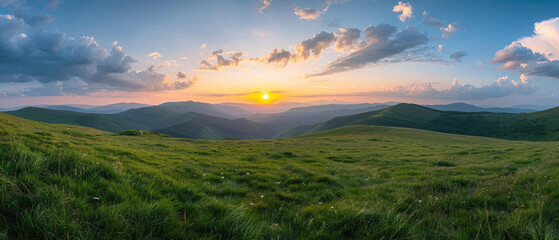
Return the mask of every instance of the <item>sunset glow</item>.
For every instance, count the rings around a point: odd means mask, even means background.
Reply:
[[[393,101],[431,104],[438,103],[465,102],[480,105],[509,106],[523,104],[559,104],[555,91],[559,88],[557,69],[559,52],[556,37],[559,27],[556,4],[536,9],[517,4],[510,4],[506,14],[481,1],[469,4],[448,2],[412,1],[284,1],[260,0],[241,2],[220,1],[219,5],[204,1],[167,2],[155,5],[143,1],[135,2],[117,1],[115,8],[136,10],[105,16],[102,2],[55,1],[54,7],[47,7],[40,1],[31,1],[26,4],[27,15],[17,13],[19,0],[7,1],[0,11],[1,41],[12,54],[6,55],[0,65],[0,108],[26,105],[47,104],[68,101],[79,104],[102,104],[122,101],[155,104],[171,101],[238,102],[252,103],[307,102],[370,102]],[[516,53],[525,49],[542,58],[511,59]],[[255,89],[276,89],[281,95],[274,92],[253,96]],[[50,15],[30,21],[31,14],[46,11]],[[495,12],[472,19],[469,13]],[[104,16],[102,21],[97,21],[95,16]],[[151,18],[144,18],[146,10]],[[21,61],[29,64],[16,66]],[[74,14],[87,11],[92,14]],[[180,22],[180,31],[174,26]],[[502,29],[499,34],[493,29]]]

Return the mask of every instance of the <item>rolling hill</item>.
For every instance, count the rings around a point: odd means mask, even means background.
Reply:
[[[115,133],[135,129],[151,130],[167,134],[176,137],[185,137],[199,139],[247,138],[271,138],[277,131],[272,126],[265,124],[253,122],[246,119],[233,119],[217,117],[193,112],[183,112],[190,108],[193,104],[187,102],[186,106],[182,104],[164,104],[161,108],[160,106],[131,109],[121,113],[115,114],[98,114],[46,109],[31,107],[5,113],[20,117],[43,122],[84,126]]]
[[[283,137],[296,136],[324,131],[350,125],[361,125],[394,126],[421,129],[449,133],[519,140],[520,139],[525,140],[548,141],[559,140],[559,108],[550,109],[545,111],[521,114],[512,114],[483,112],[477,113],[446,111],[440,111],[417,105],[411,104],[398,104],[398,105],[380,110],[368,112],[347,116],[337,117],[328,121],[319,124],[296,127],[280,134],[279,137]]]
[[[113,134],[85,127],[42,123],[0,113],[0,239],[116,239],[513,239],[558,239],[559,190],[555,178],[559,175],[557,142],[528,142],[449,134],[406,128],[375,126],[350,126],[300,137],[274,140],[197,140],[174,138],[157,134]]]
[[[269,124],[273,126],[277,129],[277,133],[299,126],[319,123],[325,121],[329,120],[335,117],[349,115],[382,109],[388,107],[388,105],[380,104],[371,104],[366,103],[362,104],[333,104],[304,107],[293,108],[287,111],[273,114],[259,114],[246,116],[246,118],[256,122],[260,122]]]
[[[253,122],[243,118],[232,120],[190,112],[189,114],[193,117],[187,121],[166,128],[156,129],[153,131],[176,137],[199,139],[218,139],[231,138],[254,139],[264,139],[269,138],[275,134],[273,127],[267,124]]]

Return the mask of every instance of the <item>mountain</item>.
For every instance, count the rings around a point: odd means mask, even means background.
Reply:
[[[139,109],[159,109],[169,111],[175,113],[181,114],[190,112],[194,112],[206,115],[214,116],[224,118],[233,119],[234,117],[230,115],[225,113],[218,108],[211,104],[199,102],[189,101],[182,102],[169,102],[154,106]]]
[[[553,108],[558,106],[548,105],[515,105],[510,108],[530,109],[535,109],[533,110],[541,111]]]
[[[236,120],[227,119],[211,116],[191,112],[192,118],[187,121],[166,128],[153,130],[153,131],[176,137],[188,138],[217,139],[232,138],[255,139],[263,139],[272,137],[275,132],[271,126],[265,124],[253,122],[244,118],[234,119]]]
[[[119,132],[130,129],[141,129],[146,127],[144,125],[113,115],[86,113],[62,110],[56,110],[33,107],[28,107],[22,109],[6,112],[8,114],[41,122],[85,126],[109,132]]]
[[[235,103],[227,102],[225,103],[213,104],[217,106],[232,107],[236,107],[248,112],[252,114],[269,114],[282,112],[298,107],[304,107],[313,105],[308,103],[290,102],[286,102],[269,104],[257,104]]]
[[[424,106],[433,109],[444,111],[449,111],[472,112],[485,112],[506,113],[526,113],[539,111],[534,109],[526,108],[511,108],[489,107],[480,107],[464,103],[451,103],[453,104],[441,105],[422,105]]]
[[[122,103],[118,103],[101,106],[95,107],[88,109],[86,109],[86,112],[93,113],[98,113],[111,114],[118,113],[131,109],[146,107],[151,106],[147,104],[137,103],[130,102],[132,103],[120,102]]]
[[[71,106],[63,105],[54,105],[52,106],[48,106],[42,107],[42,108],[54,110],[73,111],[76,112],[87,112],[87,110],[80,108]]]
[[[57,110],[61,110],[78,112],[87,113],[93,113],[110,114],[119,113],[130,109],[151,106],[147,104],[135,103],[126,103],[118,103],[101,106],[85,105],[77,104],[55,105],[43,105],[25,106],[6,108],[0,108],[0,112],[13,111],[21,109],[28,107],[33,107],[46,109]]]
[[[245,117],[253,121],[265,123],[272,125],[279,132],[281,132],[297,126],[314,124],[329,120],[335,117],[377,110],[388,107],[388,105],[380,104],[372,104],[364,103],[362,104],[333,104],[303,107],[294,108],[284,112],[272,114],[258,114]]]
[[[276,131],[270,126],[266,124],[256,123],[243,118],[232,120],[232,119],[213,116],[192,112],[181,113],[185,108],[179,107],[182,105],[166,104],[162,107],[158,106],[133,109],[117,114],[101,114],[77,112],[62,110],[56,110],[32,107],[24,108],[20,110],[5,112],[12,115],[33,120],[49,123],[65,124],[89,127],[105,131],[116,133],[134,129],[152,130],[177,137],[184,137],[200,139],[247,138],[271,138]],[[188,103],[187,106],[192,106],[192,103]],[[195,106],[201,106],[196,103]]]
[[[296,136],[324,131],[344,126],[355,125],[395,126],[428,130],[448,133],[492,137],[505,139],[546,141],[559,140],[559,108],[550,109],[545,111],[530,113],[519,114],[476,112],[471,113],[467,112],[446,111],[442,111],[412,104],[398,104],[398,105],[375,111],[368,112],[347,116],[337,117],[325,122],[317,124],[297,127],[293,128],[278,135],[280,137]]]

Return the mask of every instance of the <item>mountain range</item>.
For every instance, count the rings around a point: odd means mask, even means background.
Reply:
[[[512,139],[539,140],[558,140],[559,108],[538,112],[532,110],[508,108],[484,108],[462,103],[423,106],[411,104],[381,103],[343,104],[331,104],[312,106],[296,107],[280,113],[260,114],[254,113],[253,109],[246,110],[247,105],[227,103],[223,104],[214,104],[188,101],[165,103],[155,106],[145,106],[130,104],[124,104],[91,108],[101,112],[130,107],[126,110],[110,114],[79,111],[79,107],[66,105],[45,108],[29,107],[5,113],[42,122],[79,125],[116,133],[134,129],[150,130],[176,137],[203,139],[220,139],[227,138],[260,139],[290,137],[319,132],[350,125],[372,125],[405,127],[460,134]]]
[[[441,111],[413,104],[399,104],[394,106],[379,110],[346,116],[342,116],[317,124],[296,127],[278,135],[278,137],[292,137],[325,131],[345,126],[358,125],[391,126],[421,129],[449,133],[519,140],[553,141],[559,139],[559,107],[538,112],[517,114],[504,113],[474,112]]]

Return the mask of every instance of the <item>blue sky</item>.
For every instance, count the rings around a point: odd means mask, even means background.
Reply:
[[[274,101],[319,101],[371,102],[394,101],[425,103],[467,102],[482,105],[510,106],[524,104],[559,105],[555,92],[559,87],[559,36],[559,1],[435,1],[345,0],[290,1],[278,0],[206,1],[143,1],[0,0],[0,47],[5,53],[0,55],[0,107],[30,104],[57,104],[72,103],[101,104],[124,101],[144,102],[154,104],[169,101],[194,100],[213,102],[239,101],[251,102],[254,94],[269,92],[277,95]],[[541,26],[539,34],[534,32],[537,22]]]

